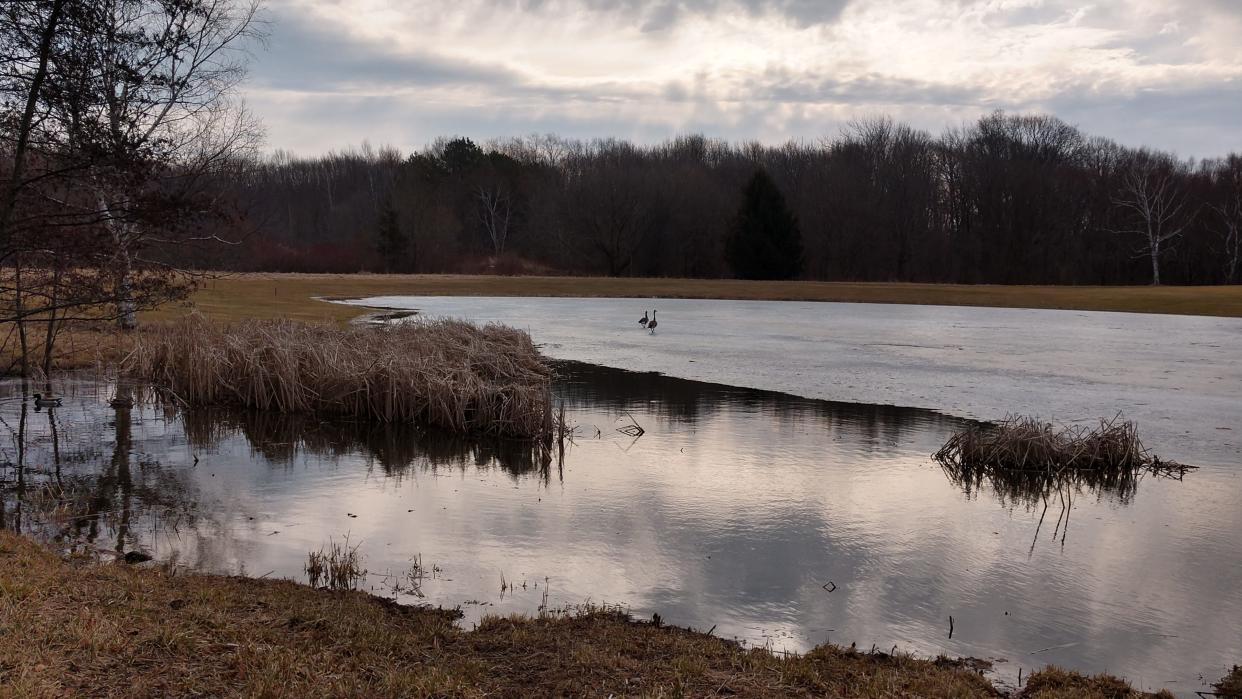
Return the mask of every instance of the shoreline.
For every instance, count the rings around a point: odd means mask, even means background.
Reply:
[[[612,607],[588,607],[531,617],[488,617],[470,632],[454,627],[452,610],[405,606],[364,592],[332,592],[289,581],[186,573],[160,564],[131,565],[78,558],[63,559],[27,537],[0,530],[0,657],[0,689],[22,696],[49,696],[80,691],[127,696],[151,696],[198,691],[222,695],[316,696],[325,694],[451,696],[736,694],[742,696],[796,695],[800,696],[1121,697],[1172,696],[1139,692],[1120,679],[1104,675],[1089,677],[1048,667],[1031,675],[1016,693],[1009,693],[982,677],[977,660],[926,658],[822,645],[800,656],[747,648],[707,633],[636,620]]]

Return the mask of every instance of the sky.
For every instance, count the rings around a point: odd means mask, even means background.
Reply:
[[[1184,157],[1212,157],[1242,148],[1242,0],[268,0],[266,46],[255,49],[244,101],[266,123],[267,147],[309,156],[368,142],[412,151],[442,136],[466,136],[477,140],[550,133],[576,138],[617,137],[649,144],[687,133],[772,144],[793,140],[812,142],[838,134],[851,119],[885,114],[936,134],[997,109],[1055,114],[1091,134],[1175,151]]]

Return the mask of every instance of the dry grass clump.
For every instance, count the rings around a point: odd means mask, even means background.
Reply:
[[[342,544],[332,539],[325,548],[308,553],[308,559],[304,569],[307,574],[311,587],[325,587],[330,590],[343,591],[358,589],[360,585],[366,578],[367,572],[362,566],[362,557],[358,550],[360,543],[350,547],[348,537]]]
[[[525,332],[497,325],[477,326],[456,320],[421,320],[381,327],[343,327],[276,320],[254,320],[219,325],[196,315],[144,332],[121,368],[127,375],[161,385],[188,406],[229,405],[287,413],[309,413],[431,425],[458,432],[548,438],[551,430],[551,371]]]
[[[1080,484],[1126,492],[1142,473],[1180,476],[1191,467],[1160,460],[1145,449],[1138,437],[1134,423],[1117,419],[1102,420],[1097,430],[1082,426],[1067,426],[1057,429],[1051,424],[1029,417],[1010,417],[999,423],[979,425],[953,435],[934,456],[956,480],[977,483],[987,478],[1002,491],[1045,493],[1052,486],[1067,480]]]
[[[1126,681],[1109,675],[1088,676],[1051,666],[1031,674],[1019,695],[1023,699],[1058,699],[1072,697],[1080,699],[1174,699],[1174,695],[1166,690],[1153,694],[1133,689]]]

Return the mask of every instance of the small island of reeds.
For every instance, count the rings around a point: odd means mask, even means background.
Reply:
[[[464,433],[523,438],[546,438],[552,430],[551,395],[552,371],[525,332],[498,325],[477,326],[463,321],[414,319],[399,324],[342,326],[277,320],[250,320],[223,325],[197,315],[144,332],[122,364],[123,375],[151,383],[185,406],[232,406],[283,413],[303,413],[391,422],[411,422]]]
[[[953,480],[971,488],[987,482],[998,492],[1011,498],[1033,502],[1069,486],[1116,492],[1124,498],[1132,494],[1139,479],[1145,474],[1179,478],[1194,467],[1160,459],[1143,446],[1135,424],[1117,417],[1101,421],[1096,429],[1081,425],[1058,426],[1032,417],[1012,416],[997,423],[981,423],[953,435],[933,457]]]

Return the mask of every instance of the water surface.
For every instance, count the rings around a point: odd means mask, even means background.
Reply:
[[[1201,465],[1237,466],[1242,459],[1242,319],[1098,312],[881,304],[707,300],[423,297],[378,297],[354,303],[415,310],[428,315],[500,322],[526,329],[551,357],[781,392],[827,400],[922,407],[966,417],[995,420],[1012,413],[1039,416],[1060,422],[1091,422],[1120,413],[1137,422],[1147,445],[1163,456]],[[642,332],[636,320],[653,307],[660,323],[655,336]]]
[[[527,612],[591,601],[621,604],[635,613],[778,648],[804,649],[825,641],[995,659],[1002,679],[1047,663],[1122,674],[1141,685],[1199,690],[1242,656],[1242,543],[1242,484],[1235,469],[1206,468],[1180,482],[1148,479],[1125,491],[1078,491],[1067,514],[1055,502],[1041,527],[1039,501],[984,485],[956,483],[927,456],[965,421],[930,411],[824,401],[566,363],[556,389],[577,432],[562,464],[544,464],[522,443],[465,441],[415,427],[345,422],[255,412],[183,411],[146,404],[116,411],[107,405],[115,386],[67,381],[53,388],[67,397],[62,409],[34,411],[11,382],[0,385],[2,525],[72,548],[111,552],[141,549],[201,570],[303,579],[307,552],[347,535],[365,556],[369,589],[409,602],[462,607],[467,627],[485,613]],[[420,595],[391,590],[413,559],[440,570],[422,580]],[[637,439],[617,431],[633,421],[647,430]]]

